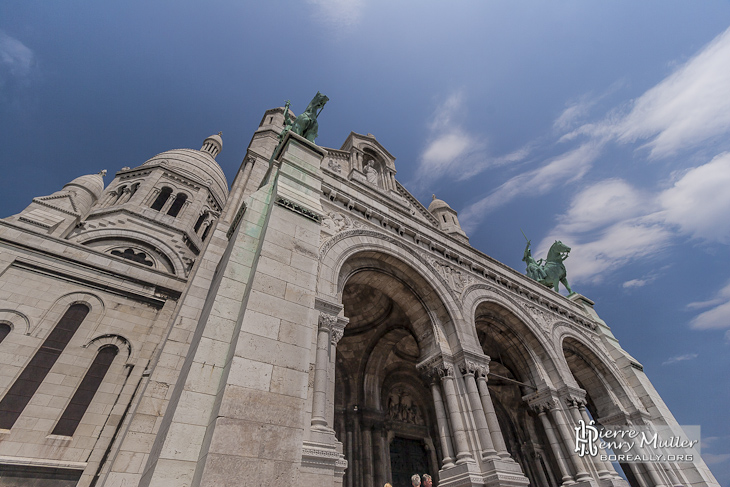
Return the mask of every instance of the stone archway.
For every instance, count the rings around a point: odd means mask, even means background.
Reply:
[[[594,419],[598,425],[623,424],[629,416],[626,410],[631,408],[631,402],[624,388],[607,365],[585,344],[576,338],[566,335],[562,341],[563,352],[570,371],[581,390],[571,401],[571,407],[577,411],[577,415],[587,423]],[[594,463],[600,477],[606,479],[625,479],[633,487],[645,487],[657,483],[658,476],[654,465],[603,462],[594,458]],[[600,455],[606,455],[605,451],[601,450]]]
[[[437,420],[429,385],[416,368],[417,362],[436,346],[432,330],[430,311],[412,283],[396,273],[389,273],[377,264],[378,256],[368,252],[367,258],[360,256],[354,259],[358,265],[349,267],[347,280],[342,290],[344,313],[349,322],[338,344],[335,369],[334,422],[336,435],[342,442],[348,466],[343,483],[345,487],[363,487],[391,482],[396,487],[408,487],[410,475],[429,473],[436,481],[439,468],[438,459],[443,457],[438,441]]]
[[[531,485],[540,486],[561,485],[561,474],[549,440],[536,413],[523,398],[536,392],[549,378],[542,376],[546,364],[538,362],[539,347],[528,326],[506,308],[494,302],[482,302],[476,307],[475,320],[478,339],[484,353],[490,357],[488,386],[503,439],[502,452],[499,445],[494,444],[500,454],[504,455],[504,449],[520,466]]]

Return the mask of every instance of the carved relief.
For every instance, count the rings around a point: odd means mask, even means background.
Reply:
[[[465,288],[474,282],[474,278],[463,271],[448,264],[443,263],[437,260],[426,258],[431,265],[444,279],[452,290],[456,291],[457,293],[461,293]]]
[[[333,315],[321,312],[319,316],[318,323],[320,329],[324,328],[331,331],[333,327],[337,321],[337,317]]]
[[[445,362],[442,357],[439,355],[417,365],[417,369],[428,379],[432,380],[441,379],[448,377],[455,377],[454,368],[453,363]]]
[[[424,425],[425,423],[420,409],[409,393],[402,388],[396,388],[391,391],[388,400],[386,412],[390,420],[395,421],[419,425]]]
[[[328,162],[328,168],[334,172],[341,173],[341,164],[334,161],[334,159],[329,159]]]
[[[365,227],[360,221],[347,216],[340,212],[330,211],[323,217],[322,228],[323,233],[320,238],[320,245],[326,240],[332,236],[345,230]]]
[[[550,328],[554,321],[550,315],[543,310],[531,304],[524,304],[524,308],[533,319],[544,328],[546,329]]]

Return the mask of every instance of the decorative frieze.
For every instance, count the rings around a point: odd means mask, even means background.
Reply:
[[[276,200],[276,204],[292,211],[301,215],[318,223],[321,221],[321,216],[317,213],[307,208],[280,196],[277,196]]]

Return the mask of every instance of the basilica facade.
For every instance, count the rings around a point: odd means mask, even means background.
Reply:
[[[471,247],[453,208],[435,196],[426,208],[396,180],[395,158],[372,135],[350,134],[339,149],[323,148],[292,132],[281,135],[286,122],[284,107],[266,111],[230,187],[215,159],[223,145],[221,134],[206,138],[200,150],[180,149],[164,152],[135,167],[122,167],[105,186],[105,172],[77,177],[53,195],[36,197],[24,211],[0,220],[0,486],[168,487],[313,485],[338,487],[407,486],[412,473],[430,473],[439,486],[719,486],[702,460],[614,463],[576,451],[576,427],[583,423],[681,430],[638,362],[623,349],[588,298],[575,293],[566,298]]]

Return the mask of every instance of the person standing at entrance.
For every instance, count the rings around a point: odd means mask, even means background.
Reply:
[[[422,479],[423,477],[423,487],[432,487],[432,477],[428,474],[423,474]]]
[[[420,487],[421,483],[421,479],[419,475],[418,474],[414,474],[411,478],[412,487]]]

